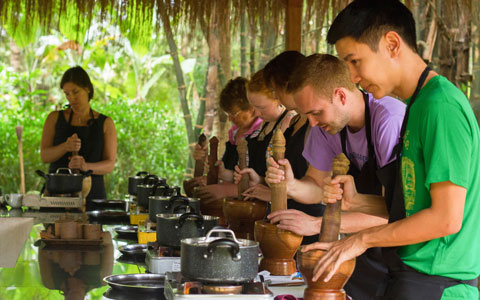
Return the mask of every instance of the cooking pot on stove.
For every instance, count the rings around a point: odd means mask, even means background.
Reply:
[[[187,238],[201,237],[218,224],[218,217],[210,216],[203,216],[192,212],[181,214],[156,214],[156,225],[157,241],[159,245],[180,248],[180,240]]]
[[[147,175],[144,179],[143,183],[141,185],[137,185],[137,196],[138,204],[148,209],[148,197],[154,194],[154,190],[157,194],[163,190],[159,187],[169,187],[166,183],[166,179],[162,178],[158,178],[158,176],[154,175]]]
[[[156,215],[158,214],[171,213],[175,214],[189,212],[194,212],[199,213],[200,209],[200,200],[197,198],[188,198],[183,196],[177,195],[172,196],[149,196],[149,219],[152,221],[156,221]]]
[[[146,171],[140,171],[134,176],[128,178],[128,193],[131,195],[137,195],[137,185],[139,185],[143,183],[145,177],[149,175],[150,174]]]
[[[53,194],[67,194],[79,192],[82,190],[82,185],[83,179],[91,175],[93,171],[89,170],[85,172],[81,171],[80,173],[72,173],[71,169],[67,168],[58,168],[55,173],[46,174],[40,170],[36,170],[36,173],[40,176],[46,178],[46,187],[49,192]]]
[[[184,277],[191,281],[197,281],[217,283],[234,283],[247,282],[253,280],[256,276],[258,272],[258,260],[259,244],[254,241],[242,239],[237,239],[232,231],[228,229],[213,229],[204,237],[181,239],[181,272]],[[217,236],[213,238],[212,233],[228,233],[232,236],[227,238]]]

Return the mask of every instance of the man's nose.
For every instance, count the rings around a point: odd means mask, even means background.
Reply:
[[[310,116],[308,113],[307,118],[309,122],[311,127],[315,127],[319,122],[311,115]]]

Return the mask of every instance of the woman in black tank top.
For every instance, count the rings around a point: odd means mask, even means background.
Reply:
[[[112,119],[91,109],[90,102],[94,94],[93,86],[88,75],[81,67],[77,66],[66,71],[61,80],[60,87],[64,92],[70,107],[65,110],[51,112],[45,122],[42,134],[41,147],[41,158],[44,163],[50,163],[49,172],[55,172],[59,167],[77,169],[82,171],[93,170],[92,186],[87,198],[87,209],[92,207],[91,199],[105,199],[106,197],[103,175],[112,172],[115,163],[117,146],[116,130]]]

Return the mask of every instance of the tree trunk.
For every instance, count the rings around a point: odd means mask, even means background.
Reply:
[[[241,5],[242,5],[241,9],[242,13],[240,28],[240,51],[241,55],[240,72],[241,76],[246,78],[247,76],[247,26],[246,28],[247,22],[247,18],[246,14],[247,12],[245,8],[245,1],[241,1]]]
[[[456,27],[453,21],[452,16],[455,12],[449,10],[457,8],[456,7],[453,2],[449,4],[449,0],[444,1],[439,1],[437,8],[437,14],[440,16],[439,23],[443,25],[439,29],[440,36],[439,37],[439,50],[438,48],[439,67],[438,69],[440,74],[444,76],[452,82],[455,83],[454,68],[455,61],[453,51],[453,42],[454,37],[452,33],[454,28]]]
[[[472,1],[472,8],[473,13],[472,24],[472,43],[473,49],[472,53],[473,63],[473,79],[471,93],[470,101],[474,111],[477,117],[477,122],[480,117],[480,3],[477,1]]]
[[[457,1],[458,11],[458,33],[456,36],[454,48],[456,60],[456,72],[455,76],[456,84],[468,97],[468,89],[472,80],[472,76],[469,69],[470,48],[471,42],[471,23],[472,19],[471,14],[472,0]]]
[[[250,43],[250,77],[251,75],[252,77],[256,70],[256,61],[255,57],[256,47],[256,41],[257,29],[255,20],[255,16],[253,16],[249,15],[249,23]]]
[[[182,111],[184,116],[185,126],[187,131],[188,143],[190,145],[196,142],[196,138],[193,131],[191,114],[186,96],[186,89],[183,74],[179,60],[177,47],[174,39],[171,27],[169,18],[166,10],[162,1],[158,1],[158,5],[162,6],[159,10],[163,25],[163,28],[166,36],[174,66],[177,83]],[[190,151],[192,152],[193,148],[190,147]]]

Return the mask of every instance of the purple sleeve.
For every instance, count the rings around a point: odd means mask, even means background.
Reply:
[[[312,127],[302,154],[309,163],[311,165],[318,170],[323,171],[330,171],[331,167],[331,163],[334,157],[341,152],[340,138],[338,134],[332,136],[324,131],[318,127]]]
[[[381,168],[392,161],[391,157],[393,149],[397,144],[398,142],[403,119],[405,112],[405,104],[398,100],[390,97],[385,97],[378,100],[373,100],[371,107],[373,108],[371,113],[372,117],[371,124],[372,122],[372,135],[378,167]]]

